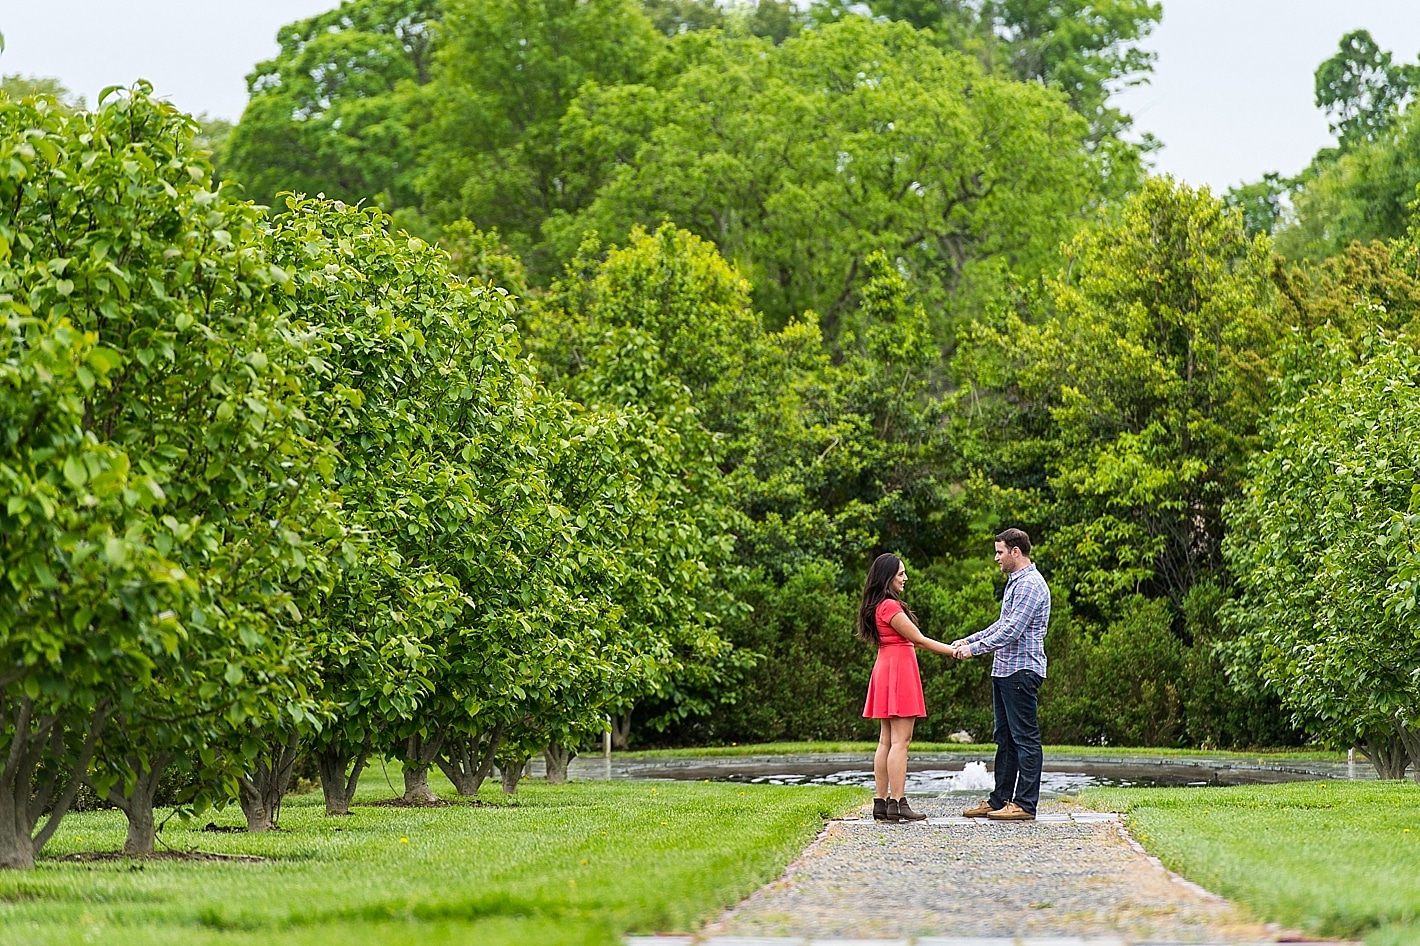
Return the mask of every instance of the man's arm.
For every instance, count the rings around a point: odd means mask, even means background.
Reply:
[[[1020,588],[1018,599],[1008,613],[1003,614],[1001,619],[984,631],[967,640],[973,656],[996,651],[1017,639],[1022,635],[1031,618],[1044,606],[1045,593],[1039,584],[1033,582]]]
[[[963,639],[966,644],[974,643],[988,636],[996,631],[1002,622],[999,618],[998,620],[984,629],[974,633]]]

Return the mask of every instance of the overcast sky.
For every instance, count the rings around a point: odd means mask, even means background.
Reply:
[[[1420,0],[1164,0],[1165,21],[1146,44],[1160,54],[1151,84],[1124,92],[1118,99],[1137,118],[1137,129],[1155,134],[1166,146],[1156,157],[1157,168],[1194,183],[1222,189],[1268,171],[1297,172],[1330,140],[1325,118],[1313,105],[1313,71],[1334,52],[1341,34],[1357,28],[1368,28],[1381,46],[1412,62],[1420,52]],[[147,77],[160,93],[188,111],[236,119],[245,105],[245,76],[254,64],[276,53],[275,32],[281,25],[336,5],[331,0],[0,0],[0,29],[8,47],[0,58],[0,72],[53,76],[92,102],[102,87]]]

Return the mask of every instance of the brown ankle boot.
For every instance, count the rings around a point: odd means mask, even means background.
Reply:
[[[925,820],[927,816],[926,814],[915,812],[909,805],[908,801],[905,797],[896,801],[896,810],[899,822],[913,822]],[[890,799],[889,804],[893,804]]]
[[[885,807],[884,816],[882,820],[888,823],[897,823],[901,821],[899,814],[899,801],[890,797],[885,800]]]
[[[887,800],[880,798],[874,798],[873,803],[873,817],[875,821],[885,821],[887,818]]]

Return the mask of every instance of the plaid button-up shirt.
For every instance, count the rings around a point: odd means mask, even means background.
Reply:
[[[966,638],[973,656],[994,652],[992,676],[1003,677],[1027,668],[1045,678],[1047,666],[1044,645],[1051,609],[1051,599],[1047,584],[1035,566],[1031,564],[1009,576],[1003,599],[1000,619],[988,627]]]

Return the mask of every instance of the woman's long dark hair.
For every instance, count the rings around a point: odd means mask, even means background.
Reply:
[[[891,553],[883,553],[877,557],[871,565],[865,585],[857,618],[856,632],[858,637],[866,643],[878,645],[880,640],[876,617],[877,608],[887,597],[901,601],[889,586],[902,566],[901,558]],[[910,618],[916,620],[911,611],[907,611]]]

